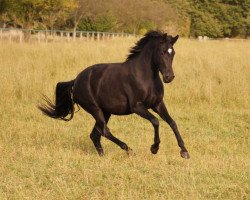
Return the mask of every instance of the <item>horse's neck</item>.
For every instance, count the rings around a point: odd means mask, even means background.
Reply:
[[[134,64],[131,65],[136,73],[138,75],[145,80],[148,80],[156,78],[157,74],[159,77],[159,72],[158,72],[155,70],[153,70],[152,62],[151,61],[151,57],[153,56],[145,56],[141,55],[143,56],[138,56],[134,61],[133,59]]]

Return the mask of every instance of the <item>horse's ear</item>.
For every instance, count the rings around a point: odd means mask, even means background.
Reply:
[[[164,33],[162,36],[162,38],[161,42],[165,43],[166,42],[168,37],[167,34],[168,33]]]
[[[178,39],[179,37],[179,35],[175,35],[177,36],[171,38],[171,44],[174,45]]]

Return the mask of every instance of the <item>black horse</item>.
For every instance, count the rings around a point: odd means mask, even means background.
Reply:
[[[95,125],[90,135],[91,140],[92,140],[99,155],[103,156],[103,149],[101,143],[101,135],[110,140],[128,152],[131,150],[127,145],[111,134],[107,124],[111,115],[126,115],[134,113],[150,121],[154,128],[154,143],[151,147],[151,153],[156,154],[159,148],[160,141],[159,134],[159,122],[157,118],[147,110],[151,109],[155,112],[165,121],[170,125],[176,137],[178,144],[181,149],[180,155],[184,158],[189,158],[188,152],[184,145],[184,143],[178,130],[175,121],[171,118],[163,101],[164,92],[164,88],[159,75],[161,71],[164,83],[170,83],[175,77],[173,72],[172,63],[175,52],[173,47],[179,36],[172,37],[158,31],[151,31],[141,38],[131,50],[125,62],[121,63],[115,63],[97,64],[84,69],[74,80],[67,82],[59,82],[56,87],[56,95],[55,106],[48,98],[44,98],[48,105],[40,105],[39,108],[44,114],[50,117],[67,121],[72,120],[74,113],[74,103],[78,104],[86,111],[92,115],[96,121]],[[68,114],[71,117],[67,118]]]

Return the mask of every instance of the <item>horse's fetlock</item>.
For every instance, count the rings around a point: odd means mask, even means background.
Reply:
[[[156,140],[155,143],[157,145],[159,145],[161,141],[160,140]]]
[[[121,145],[121,148],[124,150],[128,150],[128,148],[127,143],[126,145],[125,143]]]

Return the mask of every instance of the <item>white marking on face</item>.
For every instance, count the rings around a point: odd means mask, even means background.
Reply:
[[[173,50],[170,48],[168,50],[169,55],[170,54],[171,54]]]

